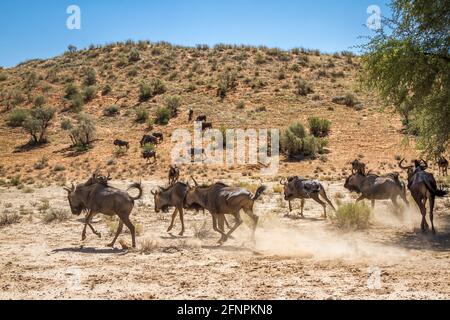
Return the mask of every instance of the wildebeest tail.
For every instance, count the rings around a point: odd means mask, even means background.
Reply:
[[[428,181],[425,181],[425,185],[428,191],[435,196],[439,197],[443,197],[447,195],[448,192],[435,188],[434,188],[430,185]]]
[[[137,197],[134,197],[130,196],[133,201],[137,200],[141,199],[141,198],[143,194],[143,188],[141,183],[133,183],[128,187],[127,191],[131,189],[138,189],[139,191],[139,193]]]
[[[260,186],[257,190],[255,194],[252,199],[253,200],[257,200],[263,193],[267,188],[267,187],[263,185],[264,186]]]

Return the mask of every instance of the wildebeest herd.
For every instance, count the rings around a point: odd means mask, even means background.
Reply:
[[[254,194],[244,188],[229,186],[219,181],[210,185],[201,185],[191,176],[194,186],[180,181],[180,169],[175,166],[170,166],[168,174],[168,186],[155,189],[151,191],[154,199],[154,212],[167,212],[171,208],[175,208],[168,231],[173,229],[175,218],[179,215],[182,229],[179,235],[183,235],[185,231],[184,214],[186,210],[207,210],[212,215],[213,229],[221,235],[219,243],[223,244],[242,223],[240,214],[242,210],[251,220],[252,236],[253,240],[258,222],[258,217],[253,211],[254,202],[259,199],[266,189],[264,185],[259,186]],[[391,200],[396,208],[398,196],[409,206],[407,198],[407,188],[418,206],[422,216],[421,230],[425,232],[428,227],[426,219],[426,202],[430,205],[429,214],[432,232],[435,233],[433,214],[436,197],[443,197],[448,193],[438,188],[434,175],[426,171],[429,164],[423,160],[414,160],[411,165],[405,166],[404,159],[399,162],[399,167],[407,172],[407,184],[401,181],[398,173],[392,173],[381,176],[366,171],[366,165],[356,159],[352,164],[352,174],[346,179],[344,187],[351,192],[357,192],[361,196],[355,201],[370,200],[374,206],[376,200]],[[82,234],[82,240],[86,239],[86,228],[89,227],[97,237],[101,235],[91,226],[91,221],[95,215],[100,213],[110,216],[118,215],[119,223],[114,239],[109,245],[113,247],[125,224],[130,231],[132,239],[132,246],[136,248],[135,227],[129,218],[134,206],[134,202],[142,197],[144,193],[141,183],[132,183],[127,190],[137,189],[139,194],[134,197],[125,192],[109,185],[110,176],[105,177],[96,170],[89,180],[78,185],[64,188],[68,193],[68,199],[71,210],[74,215],[86,214],[85,224]],[[319,181],[295,177],[283,178],[280,182],[284,188],[284,199],[289,202],[289,211],[292,211],[291,201],[295,199],[301,199],[301,211],[299,215],[303,216],[304,203],[306,199],[313,199],[323,207],[325,220],[327,218],[326,209],[327,202],[334,211],[334,205],[328,197],[324,187]],[[234,225],[230,227],[224,215],[230,215],[234,217]]]
[[[153,159],[153,163],[157,161],[157,153],[153,147],[163,142],[164,138],[163,133],[159,132],[154,132],[149,135],[144,135],[140,141],[140,147],[145,149],[142,152],[142,158],[148,162]],[[206,122],[207,118],[206,115],[199,115],[195,121],[201,125],[201,130],[203,131],[214,128],[211,122]],[[201,155],[199,156],[205,157],[205,149],[201,148],[191,148],[190,153],[192,159],[194,160],[196,156]],[[113,141],[113,145],[117,146],[119,148],[126,148],[127,151],[130,147],[130,142],[118,139]],[[194,113],[191,107],[188,110],[188,122],[192,121]],[[149,146],[148,149],[144,147]]]

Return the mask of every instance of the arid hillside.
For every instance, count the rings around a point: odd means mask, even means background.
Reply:
[[[400,156],[413,157],[415,153],[412,139],[407,145],[400,120],[388,107],[384,108],[374,93],[361,88],[358,81],[359,57],[346,52],[330,55],[311,50],[295,49],[287,52],[277,49],[221,45],[211,48],[204,46],[193,48],[173,46],[167,43],[127,42],[80,50],[70,49],[64,55],[47,60],[36,60],[25,62],[14,68],[0,70],[0,181],[17,185],[63,183],[82,180],[98,166],[107,171],[116,179],[148,179],[165,176],[170,160],[171,141],[170,136],[174,129],[183,128],[193,129],[193,122],[188,121],[187,110],[192,107],[195,117],[203,113],[215,128],[285,128],[297,120],[307,126],[308,118],[314,116],[331,120],[331,128],[325,153],[313,159],[294,161],[282,158],[279,175],[296,174],[328,180],[341,180],[349,168],[349,161],[361,156],[376,173],[396,170],[396,159]],[[26,145],[31,137],[22,127],[11,125],[11,117],[16,110],[36,108],[36,104],[56,108],[56,113],[47,130],[48,143],[37,146]],[[62,129],[69,119],[74,124],[81,113],[90,116],[95,127],[95,135],[91,148],[83,151],[73,147],[67,130]],[[191,165],[182,172],[202,176],[203,180],[224,179],[246,176],[257,176],[259,172],[253,166],[209,167]],[[139,143],[142,136],[153,131],[162,132],[165,137],[164,142],[156,147],[157,161],[153,164],[146,164]],[[154,122],[157,112],[172,104],[179,105],[179,114],[163,126]],[[113,144],[114,139],[128,140],[131,145],[128,152],[119,151]]]

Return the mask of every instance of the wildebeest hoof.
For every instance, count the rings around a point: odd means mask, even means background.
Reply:
[[[97,232],[96,235],[99,237],[97,238],[101,238],[101,236],[102,238],[101,233]]]
[[[177,235],[182,236],[184,235],[184,231],[181,232]]]
[[[167,232],[170,232],[171,231],[173,227],[171,225],[167,230]]]
[[[111,243],[107,244],[107,247],[113,248],[114,247],[114,243]]]
[[[82,235],[81,241],[82,239],[82,241],[86,240],[86,235]]]

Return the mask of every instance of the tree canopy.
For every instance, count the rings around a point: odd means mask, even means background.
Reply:
[[[450,25],[450,8],[448,0],[393,0],[390,5],[392,9],[392,17],[382,19],[382,26],[364,47],[362,80],[370,89],[375,88],[386,103],[394,106],[404,119],[404,124],[418,134],[418,147],[430,155],[439,153],[448,148],[450,143]]]

